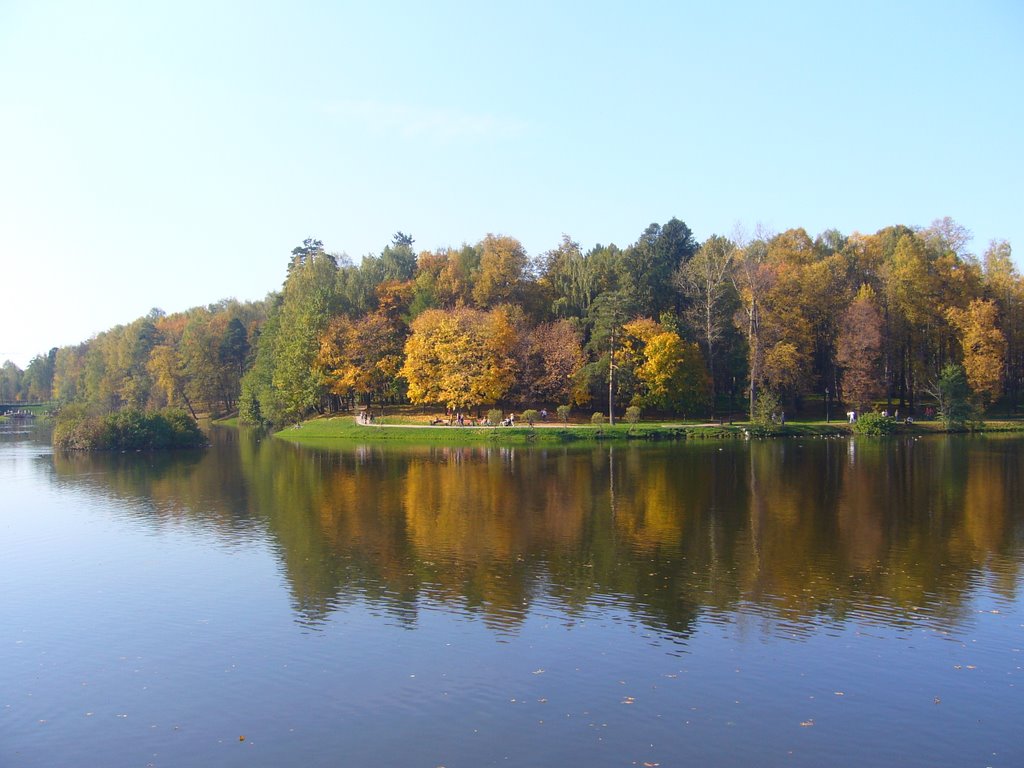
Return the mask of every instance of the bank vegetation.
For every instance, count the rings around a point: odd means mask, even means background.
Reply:
[[[242,422],[281,428],[313,417],[413,403],[477,420],[496,408],[501,414],[563,409],[624,419],[628,407],[647,418],[745,419],[763,424],[883,410],[898,421],[936,418],[953,427],[992,413],[1012,414],[1018,408],[1024,376],[1024,285],[1006,241],[991,242],[979,256],[969,250],[970,234],[948,217],[926,227],[890,226],[871,234],[825,231],[813,237],[801,228],[749,237],[714,235],[699,243],[684,221],[650,225],[629,246],[595,245],[585,250],[568,235],[547,252],[531,257],[514,237],[494,234],[456,248],[415,251],[413,238],[399,231],[381,251],[355,262],[308,238],[287,258],[284,285],[259,302],[226,301],[169,315],[159,310],[77,344],[39,355],[24,372],[8,362],[0,375],[0,400],[55,400],[83,405],[98,413],[181,408],[191,416],[237,414]]]

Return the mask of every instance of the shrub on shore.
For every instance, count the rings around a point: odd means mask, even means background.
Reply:
[[[892,434],[896,432],[898,428],[898,423],[896,419],[876,412],[861,415],[853,424],[852,429],[856,434],[860,434],[872,436],[880,436]]]

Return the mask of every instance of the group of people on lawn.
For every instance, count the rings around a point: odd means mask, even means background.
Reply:
[[[515,413],[510,413],[496,424],[489,417],[473,418],[468,414],[448,408],[444,418],[438,418],[431,420],[430,425],[487,426],[515,426]],[[367,409],[359,411],[356,418],[358,423],[365,425],[373,423],[373,416]],[[541,409],[540,416],[542,421],[546,421],[548,416],[547,409]]]
[[[446,409],[446,414],[445,418],[438,418],[431,421],[431,425],[437,425],[480,426],[515,426],[515,413],[510,413],[496,423],[488,417],[484,417],[477,419],[460,411],[455,411],[451,409]],[[540,413],[541,420],[547,420],[548,413],[546,409],[542,409]]]
[[[468,415],[461,412],[457,412],[447,408],[445,418],[437,418],[431,421],[431,425],[442,425],[475,426],[479,425],[483,426],[491,424],[488,419],[475,419]]]

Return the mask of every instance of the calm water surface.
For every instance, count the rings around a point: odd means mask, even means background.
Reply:
[[[989,437],[878,441],[822,439],[577,449],[344,447],[334,452],[304,449],[226,429],[214,429],[210,451],[175,455],[53,455],[42,434],[4,424],[0,436],[0,766],[362,766],[1024,766],[1024,603],[1020,591],[1024,559],[1024,440]]]

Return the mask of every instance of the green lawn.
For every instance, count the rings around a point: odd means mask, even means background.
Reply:
[[[337,441],[445,444],[499,443],[504,445],[531,444],[561,444],[585,441],[647,441],[701,439],[737,439],[759,434],[746,423],[715,425],[704,423],[662,422],[618,423],[613,426],[584,423],[560,424],[549,421],[535,426],[485,427],[430,425],[430,415],[405,415],[377,417],[372,425],[358,424],[354,417],[347,415],[315,418],[276,433],[277,437],[296,443],[326,445]],[[838,420],[789,421],[783,426],[776,426],[768,436],[789,437],[814,436],[843,436],[851,434],[848,423]],[[987,421],[975,430],[981,432],[1024,432],[1024,421]],[[943,433],[942,423],[934,421],[901,426],[900,433],[907,434]]]
[[[329,441],[342,440],[373,442],[440,443],[471,443],[492,442],[504,444],[560,444],[583,441],[645,441],[699,439],[733,439],[747,437],[747,425],[739,423],[731,425],[684,424],[678,421],[666,422],[618,423],[613,426],[578,423],[562,424],[547,422],[533,427],[522,425],[511,427],[465,427],[429,424],[429,419],[415,419],[397,416],[377,418],[373,425],[358,424],[352,416],[336,416],[313,419],[280,431],[276,436],[293,442],[322,444]],[[791,423],[779,428],[779,435],[840,435],[849,433],[844,425],[836,423],[828,425],[821,423]]]

